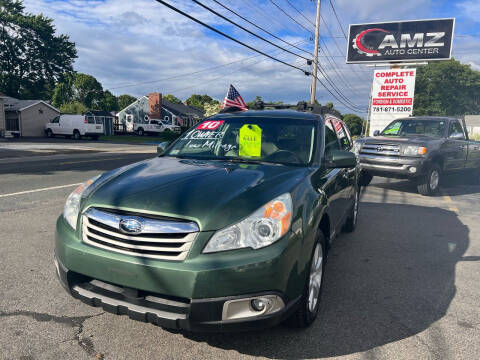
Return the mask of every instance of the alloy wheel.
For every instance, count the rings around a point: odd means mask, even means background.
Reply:
[[[312,260],[310,273],[309,280],[309,289],[307,306],[310,313],[315,313],[319,298],[320,291],[322,283],[323,265],[323,251],[321,243],[317,243]]]
[[[432,190],[436,190],[439,184],[440,176],[439,172],[435,169],[433,169],[430,176],[430,187]]]

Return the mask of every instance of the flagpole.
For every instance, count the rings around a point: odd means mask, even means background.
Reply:
[[[317,0],[317,10],[316,17],[315,34],[314,57],[313,71],[311,91],[311,99],[310,101],[312,105],[315,104],[316,91],[317,79],[318,63],[319,41],[320,19],[321,4],[321,0]]]

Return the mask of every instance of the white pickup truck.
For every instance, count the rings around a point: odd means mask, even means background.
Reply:
[[[169,131],[177,133],[181,133],[181,127],[176,125],[168,124],[166,121],[158,119],[151,119],[143,123],[134,123],[133,129],[135,133],[141,136],[148,134],[157,134],[163,132],[167,132]]]

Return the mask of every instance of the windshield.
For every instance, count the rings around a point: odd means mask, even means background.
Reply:
[[[178,139],[165,155],[170,156],[200,159],[215,159],[231,161],[266,162],[299,165],[306,165],[312,160],[316,133],[315,122],[311,120],[264,118],[234,118],[222,120],[207,120],[201,123]]]
[[[399,136],[403,137],[407,136],[425,136],[432,137],[436,138],[443,137],[445,132],[446,126],[446,121],[437,120],[414,120],[407,119],[403,120],[398,120],[394,121],[387,126],[380,135],[391,136]]]

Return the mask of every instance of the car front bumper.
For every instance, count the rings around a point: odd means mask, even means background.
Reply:
[[[248,250],[239,250],[229,253],[206,254],[179,262],[143,259],[115,253],[93,247],[81,242],[77,233],[60,217],[57,223],[55,258],[58,276],[62,285],[71,295],[89,305],[101,307],[107,311],[117,314],[124,314],[135,320],[148,322],[169,328],[193,331],[223,331],[246,330],[271,327],[286,319],[296,307],[305,282],[305,273],[299,273],[297,261],[300,241],[291,241],[286,237],[267,248],[257,250],[253,253]],[[260,297],[264,295],[275,295],[282,299],[284,307],[275,313],[226,321],[222,313],[226,302],[236,299]],[[199,233],[199,237],[204,236],[210,238],[211,233]],[[197,238],[195,242],[201,245],[206,240]],[[191,252],[197,252],[192,247]]]
[[[380,156],[361,154],[359,155],[361,169],[375,176],[399,178],[414,178],[425,174],[428,163],[428,161],[424,158],[393,157]]]

